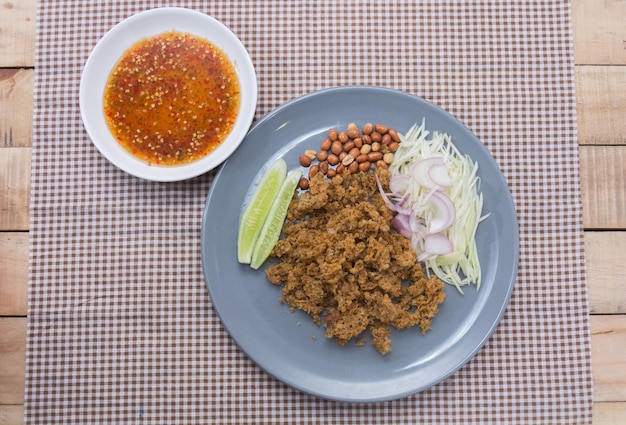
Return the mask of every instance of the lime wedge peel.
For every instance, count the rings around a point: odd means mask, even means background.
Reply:
[[[272,205],[261,231],[256,241],[254,248],[250,265],[254,269],[258,269],[270,255],[280,236],[290,203],[302,174],[302,169],[294,169],[288,173],[273,204]]]
[[[286,178],[287,170],[287,165],[284,159],[279,158],[270,165],[262,177],[244,210],[240,220],[238,238],[238,261],[243,264],[250,264],[255,244],[272,207]]]

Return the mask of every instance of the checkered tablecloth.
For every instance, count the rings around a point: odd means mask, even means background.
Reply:
[[[101,1],[47,0],[38,2],[34,131],[32,167],[31,236],[25,412],[27,424],[404,424],[534,424],[587,423],[591,422],[592,382],[579,179],[570,2],[553,0],[487,1],[235,1]],[[213,310],[204,282],[200,260],[200,219],[213,174],[178,183],[153,183],[130,177],[106,161],[89,141],[79,115],[78,91],[82,67],[95,44],[114,24],[136,12],[165,5],[185,6],[207,13],[230,27],[248,48],[260,79],[257,119],[284,102],[317,89],[347,85],[386,86],[422,96],[456,115],[483,141],[500,166],[515,200],[520,228],[521,248],[518,277],[511,303],[498,329],[483,349],[463,369],[427,391],[395,401],[367,404],[334,403],[301,393],[268,376],[236,347]]]

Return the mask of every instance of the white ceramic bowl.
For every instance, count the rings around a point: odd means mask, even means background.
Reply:
[[[257,80],[253,64],[245,48],[238,38],[223,24],[206,14],[188,9],[170,7],[149,10],[129,17],[112,28],[97,44],[91,53],[84,67],[80,84],[80,111],[85,128],[93,143],[102,154],[117,167],[134,176],[152,181],[179,181],[198,176],[218,166],[232,154],[246,136],[254,116],[257,100]],[[231,133],[215,150],[197,161],[177,166],[166,166],[150,165],[129,154],[114,138],[105,121],[103,106],[103,98],[106,82],[112,69],[124,52],[142,38],[172,30],[181,31],[205,38],[221,49],[231,61],[239,79],[241,94],[239,111]]]

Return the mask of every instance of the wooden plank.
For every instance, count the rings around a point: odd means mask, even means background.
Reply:
[[[34,75],[35,73],[33,69],[0,69],[0,148],[7,147],[27,147],[32,146],[33,95],[34,91]]]
[[[31,157],[31,148],[0,148],[0,231],[29,230],[29,200]]]
[[[576,64],[603,64],[607,65],[626,64],[626,2],[618,0],[572,0],[572,14],[574,45],[574,56]]]
[[[595,402],[593,406],[593,425],[614,425],[623,424],[626,413],[626,402]]]
[[[585,229],[626,229],[626,146],[580,146],[580,167],[581,189],[583,208],[583,220]]]
[[[29,250],[28,252],[29,236],[28,232],[0,232],[0,272],[0,316],[26,316],[27,312],[28,262]]]
[[[623,255],[626,251],[626,232],[599,232],[585,231],[585,247],[590,309],[592,314],[626,314],[626,293],[624,283],[626,279],[626,262]]]
[[[593,425],[623,425],[623,419],[626,415],[626,402],[593,402]],[[24,425],[24,405],[0,405],[0,423],[4,425]]]
[[[5,425],[24,425],[24,405],[0,405],[0,424]]]
[[[604,402],[597,402],[593,404],[593,425],[623,425],[623,419],[626,415],[626,402],[614,402],[610,403]],[[4,425],[24,425],[23,410],[23,405],[0,405],[0,423]]]
[[[592,358],[594,382],[594,401],[622,402],[626,401],[626,356],[623,355],[626,351],[626,315],[595,315],[591,317],[590,323],[592,338]]]
[[[34,67],[35,38],[36,0],[19,0],[17,1],[5,1],[0,4],[0,67]]]
[[[626,66],[577,66],[575,70],[576,82],[578,134],[580,144],[626,144]],[[626,15],[623,19],[626,23]]]
[[[24,400],[26,338],[26,318],[0,318],[0,405],[8,405],[23,404]]]

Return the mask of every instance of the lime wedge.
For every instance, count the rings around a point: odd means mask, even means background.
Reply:
[[[288,173],[272,206],[255,245],[250,264],[252,268],[257,269],[262,265],[269,256],[280,236],[281,232],[287,213],[288,208],[302,173],[301,169],[294,169]]]
[[[261,179],[250,200],[245,208],[240,221],[238,237],[238,262],[245,264],[249,264],[251,260],[255,244],[263,225],[285,179],[287,172],[287,165],[284,159],[280,158],[271,164]]]

